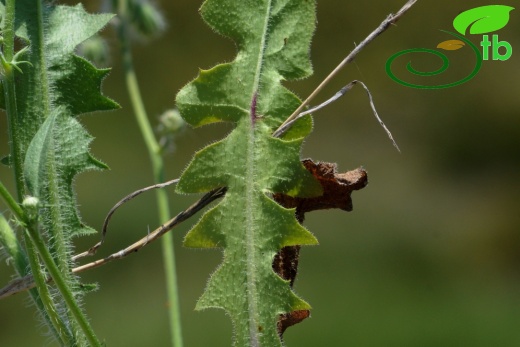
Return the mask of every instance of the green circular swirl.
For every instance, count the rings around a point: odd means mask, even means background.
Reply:
[[[474,77],[481,68],[483,59],[479,49],[471,42],[463,36],[444,30],[440,30],[460,39],[472,48],[476,56],[476,63],[474,69],[469,75],[458,81],[446,84],[438,85],[431,85],[433,86],[415,84],[404,81],[394,75],[391,69],[392,62],[399,56],[410,53],[426,53],[433,54],[441,58],[444,64],[438,69],[434,71],[426,72],[418,71],[411,66],[411,61],[407,65],[407,69],[410,73],[421,76],[433,76],[443,72],[449,67],[449,59],[442,53],[431,49],[421,48],[415,48],[401,51],[393,55],[387,60],[385,68],[388,75],[391,79],[398,83],[408,87],[420,89],[441,89],[453,87],[465,83]]]
[[[413,68],[410,60],[406,67],[409,72],[416,75],[423,76],[431,76],[439,74],[443,72],[448,68],[449,64],[449,60],[446,55],[441,52],[432,49],[418,48],[414,48],[416,49],[411,49],[400,52],[390,58],[394,59],[401,55],[413,52],[424,52],[433,54],[441,58],[444,64],[438,69],[434,71],[428,72],[422,72],[417,70]]]

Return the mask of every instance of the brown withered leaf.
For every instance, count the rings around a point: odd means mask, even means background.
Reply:
[[[315,163],[310,159],[305,159],[302,162],[305,167],[320,183],[323,189],[323,195],[311,198],[304,198],[292,197],[281,194],[274,194],[274,200],[286,208],[296,208],[296,214],[299,221],[302,222],[304,218],[304,214],[311,211],[336,208],[347,211],[352,211],[353,206],[351,196],[352,191],[361,189],[368,184],[367,172],[361,168],[343,173],[336,173],[337,165],[333,163],[329,163],[321,162]]]
[[[278,331],[280,335],[281,336],[282,336],[286,329],[289,327],[299,323],[310,316],[310,311],[308,310],[298,310],[287,314],[281,315],[280,316],[278,322]]]
[[[351,193],[355,190],[360,190],[368,184],[367,172],[361,168],[343,173],[336,173],[337,165],[333,163],[326,163],[322,162],[315,163],[309,159],[301,161],[305,167],[320,183],[323,189],[323,193],[320,197],[306,198],[296,198],[281,194],[274,194],[273,197],[275,201],[286,208],[296,208],[296,216],[299,222],[303,223],[305,213],[317,210],[337,208],[346,211],[352,211],[353,207]],[[289,246],[281,249],[275,256],[273,260],[273,270],[282,278],[289,281],[292,288],[297,273],[299,257],[300,246]],[[287,328],[300,322],[311,315],[309,310],[298,310],[280,316],[278,323],[278,331],[281,337]]]

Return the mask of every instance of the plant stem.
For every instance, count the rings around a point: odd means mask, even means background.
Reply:
[[[15,71],[9,64],[14,59],[14,45],[15,33],[14,29],[15,17],[15,0],[7,0],[5,8],[5,22],[3,33],[3,52],[4,58],[2,82],[4,87],[4,95],[7,114],[10,149],[10,159],[12,163],[18,200],[22,201],[25,191],[23,172],[23,156],[22,143],[19,133],[20,123],[17,108],[15,79],[14,78]],[[10,247],[11,254],[15,259],[15,266],[19,275],[24,276],[28,274],[27,259],[39,290],[31,289],[30,294],[39,311],[47,322],[56,339],[63,345],[71,345],[74,341],[66,325],[57,313],[52,298],[44,281],[40,280],[45,278],[40,267],[37,255],[31,240],[26,236],[25,241],[27,253],[25,257],[13,232],[12,234],[17,250]],[[0,183],[0,193],[12,211],[20,221],[25,221],[25,216],[23,210],[9,193],[4,185]],[[2,228],[5,237],[10,229],[6,221]]]
[[[74,346],[72,335],[69,329],[58,313],[52,299],[52,295],[50,292],[46,282],[46,276],[44,275],[38,259],[37,251],[35,248],[35,244],[31,237],[30,237],[28,229],[25,229],[24,237],[25,241],[28,258],[31,271],[37,288],[38,296],[41,301],[42,306],[44,307],[46,316],[51,323],[54,331],[56,332],[58,339],[63,346]]]
[[[155,184],[164,182],[164,164],[161,154],[161,149],[154,135],[144,107],[135,71],[133,66],[132,55],[128,36],[127,7],[127,1],[119,1],[119,6],[118,11],[120,18],[119,33],[126,84],[136,119],[140,129],[150,157]],[[179,347],[183,346],[176,269],[173,236],[168,233],[161,239],[163,259],[166,280],[168,303],[169,301],[168,309],[171,339],[172,346]],[[167,196],[165,190],[156,190],[156,197],[160,224],[170,219],[169,205]]]
[[[0,243],[5,250],[9,257],[13,259],[14,266],[17,270],[27,268],[27,262],[26,257],[19,242],[14,232],[10,226],[6,219],[2,213],[0,213]]]
[[[50,95],[51,89],[49,85],[49,82],[46,65],[45,56],[42,50],[45,46],[44,36],[43,32],[44,24],[43,5],[42,1],[36,0],[32,0],[36,2],[37,12],[37,27],[38,27],[36,40],[38,41],[36,46],[40,50],[37,54],[39,69],[38,69],[40,81],[42,96],[39,100],[42,108],[41,112],[45,118],[49,116],[50,112]]]
[[[45,266],[61,294],[70,312],[82,330],[91,347],[101,347],[101,343],[97,338],[87,319],[81,310],[71,290],[53,259],[51,255],[33,222],[29,222],[29,226],[25,229],[33,244],[41,258]],[[35,275],[35,282],[42,281],[37,286],[40,292],[42,294],[42,290],[48,291],[45,277],[37,279]],[[39,268],[39,264],[31,264],[31,268],[38,266]],[[40,271],[33,272],[33,275]],[[42,299],[47,296],[42,295]],[[48,314],[52,313],[47,310]]]
[[[4,248],[9,256],[13,259],[14,266],[19,276],[24,277],[30,273],[29,269],[28,258],[17,239],[15,234],[4,216],[0,212],[0,243]],[[52,320],[45,310],[44,304],[36,289],[32,288],[29,292],[40,313],[41,313],[56,339],[60,341],[64,344],[69,341],[65,324],[61,320],[57,315],[52,317]],[[65,328],[65,330],[62,330],[65,336],[61,336],[58,332],[57,327],[53,324],[53,320],[57,322],[60,327]],[[33,259],[37,259],[36,254]],[[43,275],[40,272],[39,275]]]
[[[6,203],[10,208],[11,210],[19,220],[24,220],[24,213],[22,209],[15,200],[0,180],[0,194],[4,199]]]
[[[51,241],[50,246],[46,245],[39,232],[36,220],[27,222],[27,233],[31,236],[25,240],[34,243],[35,248],[62,296],[63,304],[67,307],[63,318],[74,337],[78,339],[75,343],[84,344],[82,333],[91,346],[100,346],[100,343],[89,324],[85,315],[79,307],[78,300],[73,293],[74,280],[70,267],[70,257],[65,237],[64,224],[60,221],[63,205],[58,189],[58,169],[51,159],[48,164],[48,174],[47,181],[49,196],[47,218],[51,220],[47,231]],[[39,98],[35,98],[35,102],[39,107],[39,117],[42,122],[50,116],[52,103],[51,98],[52,88],[50,84],[47,57],[44,51],[46,48],[44,36],[45,8],[45,3],[39,0],[32,0],[34,7],[31,26],[31,62],[39,84],[40,92]],[[36,285],[41,295],[44,286],[47,286],[44,275],[42,282]],[[52,247],[52,256],[49,248]]]
[[[7,64],[3,66],[3,75],[2,81],[4,88],[5,103],[7,115],[9,139],[10,143],[10,158],[14,173],[17,196],[20,202],[23,198],[24,192],[23,169],[23,160],[20,137],[17,130],[18,130],[19,119],[17,109],[14,75],[13,68]],[[15,14],[15,4],[16,0],[7,0],[5,8],[5,22],[2,35],[4,39],[3,46],[3,53],[5,61],[8,63],[12,61],[14,56],[14,40],[15,34],[14,30]]]

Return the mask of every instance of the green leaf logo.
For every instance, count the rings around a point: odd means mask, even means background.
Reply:
[[[496,31],[506,26],[509,20],[509,12],[515,8],[513,7],[502,5],[489,5],[471,9],[463,12],[456,17],[453,22],[453,25],[456,30],[463,35],[465,35],[467,28],[470,27],[470,34],[484,34]]]

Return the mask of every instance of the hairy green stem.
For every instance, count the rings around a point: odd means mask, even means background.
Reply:
[[[13,230],[3,215],[0,212],[0,242],[8,254],[13,260],[14,266],[19,276],[24,277],[30,273],[29,269],[28,258],[18,240]],[[62,320],[57,316],[50,317],[47,313],[43,302],[36,289],[33,288],[28,291],[32,299],[45,320],[48,326],[57,340],[64,344],[69,341],[70,335],[61,336],[58,332],[57,327],[53,324],[53,320],[57,322],[59,327],[67,329],[66,327]],[[28,246],[32,248],[32,243]],[[36,254],[33,259],[37,259]],[[62,330],[65,334],[67,330]]]
[[[0,213],[0,243],[3,247],[7,253],[9,257],[13,259],[14,266],[18,272],[23,269],[27,268],[27,259],[24,253],[20,244],[17,239],[15,234],[6,219],[2,213]]]
[[[43,52],[37,52],[39,60],[38,63],[40,67],[39,71],[40,73],[40,81],[42,90],[41,93],[42,97],[40,98],[42,109],[42,114],[47,117],[50,113],[50,91],[48,77],[46,68],[46,64]],[[43,30],[44,26],[43,11],[43,4],[41,0],[36,0],[37,13],[38,25],[38,36],[34,39],[38,40],[37,46],[41,49],[45,46],[44,43]]]
[[[133,64],[129,40],[127,33],[128,29],[127,14],[127,1],[119,1],[119,5],[118,12],[121,20],[119,28],[119,38],[121,45],[126,84],[136,118],[148,151],[152,166],[153,174],[155,183],[160,183],[164,182],[164,163],[161,154],[161,149],[155,137],[147,116],[142,99]],[[163,261],[166,281],[168,302],[168,310],[170,325],[170,333],[172,346],[179,347],[183,346],[179,300],[177,280],[174,247],[172,234],[166,233],[161,240],[162,244]],[[170,218],[169,205],[167,196],[165,191],[158,189],[156,193],[157,204],[160,223],[167,222]]]
[[[22,209],[6,188],[0,180],[0,196],[2,196],[7,205],[19,220],[24,220],[24,213]]]
[[[20,137],[20,121],[17,109],[15,77],[15,70],[10,64],[14,58],[14,44],[15,0],[7,0],[5,10],[5,22],[3,34],[4,39],[3,46],[4,63],[2,66],[4,93],[7,114],[10,149],[10,158],[14,173],[16,190],[19,201],[23,199],[25,192],[23,173],[23,144]],[[63,345],[71,345],[73,339],[65,324],[57,313],[51,296],[46,285],[44,276],[39,265],[39,261],[31,240],[27,237],[25,242],[28,254],[24,255],[14,233],[9,234],[10,229],[6,221],[2,227],[2,232],[5,246],[10,242],[10,247],[5,247],[15,260],[15,267],[20,276],[28,275],[27,261],[28,261],[39,290],[31,289],[30,294],[32,299],[39,311],[47,322],[56,339]],[[0,193],[17,218],[21,221],[26,220],[23,210],[9,193],[4,185],[0,183]],[[9,241],[11,235],[13,240]]]
[[[52,295],[50,292],[46,282],[46,277],[39,263],[36,244],[29,234],[36,233],[37,235],[37,231],[30,232],[29,227],[25,231],[24,236],[29,263],[30,267],[42,306],[44,307],[46,316],[51,323],[54,331],[57,335],[58,339],[62,346],[75,346],[73,336],[69,329],[58,313],[56,308],[52,299]],[[42,248],[46,249],[44,244]]]
[[[29,223],[26,231],[33,243],[45,266],[61,294],[70,312],[85,335],[91,347],[101,347],[101,343],[97,338],[87,319],[80,308],[70,288],[53,259],[42,238],[37,229],[35,228],[34,223]],[[43,281],[43,286],[39,285],[35,275],[35,280],[41,295],[41,289],[48,290],[46,283],[45,278],[39,279]],[[39,264],[34,264],[34,266],[39,266]],[[31,264],[31,268],[33,268],[33,264]]]
[[[10,145],[10,158],[14,172],[15,182],[18,199],[20,202],[23,198],[24,194],[23,165],[22,145],[19,133],[19,118],[17,110],[14,75],[14,69],[8,64],[2,64],[2,81],[4,88],[4,92],[7,115],[9,139]],[[5,21],[3,33],[4,42],[3,43],[3,53],[5,61],[8,63],[12,61],[14,57],[14,40],[15,4],[16,0],[7,0],[5,10]]]
[[[46,245],[38,231],[38,228],[29,226],[28,230],[31,240],[48,271],[55,282],[64,302],[67,307],[68,325],[74,336],[78,336],[82,331],[91,346],[100,346],[100,343],[89,324],[87,318],[80,308],[77,299],[73,294],[73,288],[74,282],[70,268],[68,247],[66,243],[63,226],[60,220],[61,210],[64,206],[59,199],[57,179],[58,172],[52,160],[49,163],[47,183],[50,191],[50,198],[48,215],[51,220],[52,227],[47,230],[52,241],[52,245]],[[42,1],[35,0],[35,19],[36,23],[35,34],[31,43],[34,50],[35,58],[34,64],[35,72],[38,76],[41,90],[41,96],[37,101],[40,107],[41,120],[46,119],[51,113],[51,88],[47,68],[46,56],[43,50],[45,46],[44,33],[44,5]],[[42,286],[48,285],[45,282],[36,286],[41,294]],[[52,247],[52,254],[49,248]]]

